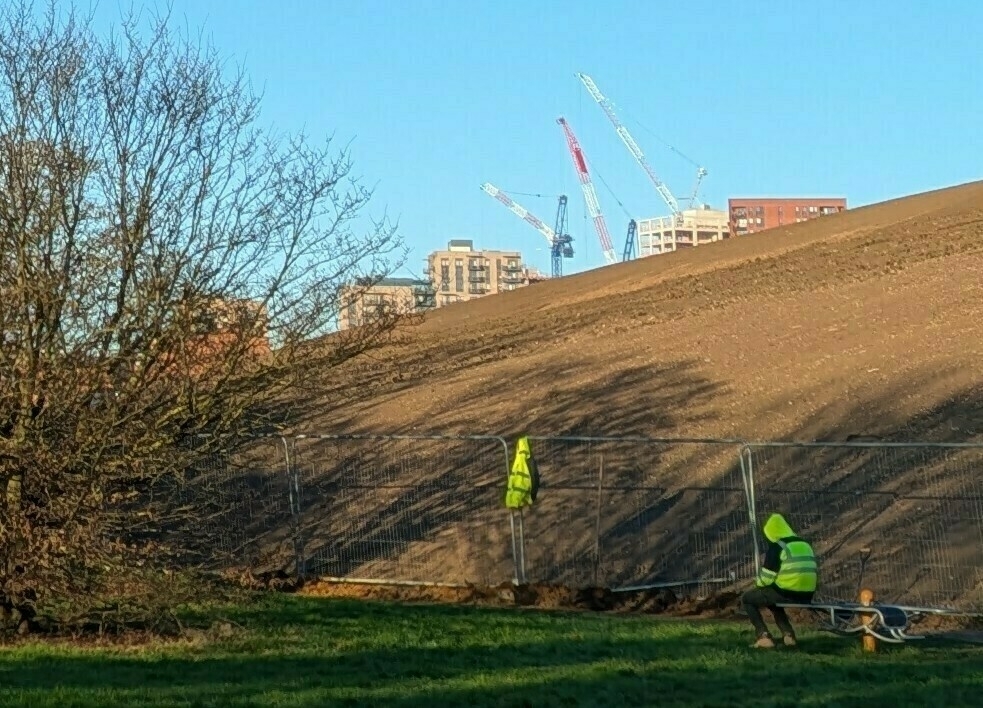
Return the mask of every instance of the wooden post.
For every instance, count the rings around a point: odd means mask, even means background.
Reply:
[[[875,637],[866,633],[862,634],[862,644],[864,652],[875,652],[877,644]],[[874,593],[870,588],[865,588],[860,591],[859,597],[859,601],[862,606],[871,606],[874,601]],[[862,618],[862,621],[865,626],[871,625],[875,620],[875,615],[871,613],[865,613]]]

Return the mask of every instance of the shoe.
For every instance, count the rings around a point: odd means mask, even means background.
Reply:
[[[752,646],[751,644],[752,648],[766,649],[775,648],[775,644],[773,638],[767,635],[762,635],[764,636],[759,637],[756,642]]]
[[[783,635],[783,642],[786,647],[797,647],[797,642],[796,638],[792,635]]]

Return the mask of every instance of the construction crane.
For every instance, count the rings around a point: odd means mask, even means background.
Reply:
[[[627,235],[624,248],[622,261],[628,261],[635,257],[635,249],[637,238],[637,222],[632,218],[629,222]]]
[[[580,180],[586,204],[599,239],[605,259],[609,264],[616,262],[615,253],[594,187],[591,181],[584,155],[578,140],[567,122],[563,117],[559,117],[557,121],[564,131],[569,151]]]
[[[696,182],[689,199],[689,205],[691,209],[699,207],[699,203],[696,201],[702,180],[708,173],[704,167],[697,165],[697,175]]]
[[[665,147],[696,168],[696,179],[694,187],[690,194],[688,201],[689,209],[698,208],[700,204],[697,200],[698,193],[703,179],[708,173],[707,169],[669,143],[645,126],[639,122],[638,125],[644,130],[663,143]]]
[[[615,113],[612,104],[600,91],[590,76],[582,73],[577,73],[578,77],[582,82],[591,96],[603,110],[615,128],[617,133],[636,161],[644,170],[657,191],[669,208],[673,216],[679,219],[681,215],[677,200],[669,189],[658,177],[648,163],[642,151],[626,128],[622,124]]]
[[[557,278],[562,276],[562,257],[569,258],[573,256],[572,239],[568,233],[567,210],[567,195],[559,195],[553,231],[556,236],[551,245],[551,277]]]
[[[559,196],[556,218],[556,230],[552,229],[541,220],[513,200],[501,190],[489,183],[483,183],[480,188],[501,203],[545,236],[551,247],[551,271],[552,277],[557,278],[562,276],[562,258],[573,258],[572,237],[566,233],[567,211],[567,198],[564,194]]]

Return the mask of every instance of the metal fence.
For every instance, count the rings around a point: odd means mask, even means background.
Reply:
[[[234,572],[271,573],[276,572],[295,573],[297,560],[295,499],[287,464],[287,441],[279,438],[261,438],[249,441],[235,452],[202,455],[181,479],[165,479],[152,490],[146,513],[134,514],[129,532],[133,537],[164,538],[166,549],[175,553],[181,563],[201,564],[210,569]]]
[[[531,442],[544,482],[538,503],[523,513],[527,578],[549,583],[622,589],[656,586],[690,585],[702,592],[754,576],[754,558],[745,479],[740,466],[740,444],[736,441],[532,437]]]
[[[495,584],[511,578],[514,566],[513,548],[507,513],[502,504],[509,452],[505,439],[492,436],[321,436],[290,439],[290,467],[297,493],[300,575],[332,579],[382,580],[402,583],[467,584]]]
[[[768,513],[779,511],[817,550],[822,567],[820,596],[852,600],[857,593],[859,549],[872,549],[864,581],[888,602],[983,612],[983,445],[859,443],[747,443],[735,440],[665,440],[638,438],[530,437],[543,482],[536,503],[516,514],[503,505],[512,447],[499,436],[307,436],[259,441],[245,453],[207,460],[183,494],[215,496],[215,512],[188,530],[210,540],[212,567],[230,566],[323,579],[400,584],[494,585],[511,581],[629,589],[681,585],[700,593],[745,587],[754,576],[764,547],[760,528]]]
[[[796,531],[812,542],[821,562],[820,596],[832,599],[856,597],[861,549],[871,550],[864,574],[864,584],[876,590],[877,596],[898,604],[983,611],[983,446],[971,444],[892,443],[760,443],[746,446],[744,453],[758,526],[767,512],[778,511],[788,516]]]

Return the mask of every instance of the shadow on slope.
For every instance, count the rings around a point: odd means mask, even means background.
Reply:
[[[337,577],[379,577],[417,581],[500,583],[513,577],[513,538],[509,515],[503,503],[510,453],[499,439],[402,439],[344,436],[300,441],[292,459],[301,473],[301,529],[305,567],[313,575]],[[572,433],[620,434],[680,427],[674,416],[690,405],[713,395],[716,385],[695,375],[690,364],[681,363],[657,371],[647,366],[623,371],[610,378],[579,385],[567,383],[563,372],[555,372],[558,381],[547,401],[527,402],[545,410],[532,416],[535,426]],[[432,421],[427,429],[468,436],[467,407],[491,400],[504,385],[521,397],[526,377],[541,376],[537,371],[504,382],[489,382],[475,389],[459,410],[452,410]],[[562,517],[583,518],[583,504],[591,498],[577,487],[562,486],[571,480],[580,483],[572,469],[554,479],[545,478],[543,495]],[[641,381],[657,375],[665,385],[644,396],[635,394]],[[514,419],[501,421],[510,447],[521,430]],[[600,418],[602,411],[616,406],[621,414],[615,418]],[[593,401],[596,409],[577,405],[584,400]],[[569,524],[564,532],[571,539],[575,532]],[[552,525],[541,532],[558,533]]]
[[[745,455],[735,442],[532,438],[543,481],[538,503],[523,512],[527,580],[571,587],[680,584],[702,593],[746,583],[753,573],[754,544],[746,500],[745,473],[753,473],[758,520],[780,510],[804,536],[813,540],[823,560],[823,595],[847,599],[856,595],[858,549],[869,546],[875,551],[864,577],[882,599],[916,605],[983,609],[983,580],[980,576],[979,540],[983,535],[983,486],[977,474],[983,463],[983,448],[873,446],[855,441],[815,445],[753,446]],[[470,458],[434,442],[426,453],[398,457],[415,463],[389,466],[390,481],[400,480],[398,487],[374,484],[339,493],[338,465],[325,465],[307,536],[332,563],[311,568],[321,574],[496,584],[512,576],[510,520],[501,505],[504,462],[500,444],[478,468],[488,475],[463,474],[460,461]],[[907,421],[891,415],[897,392],[888,392],[874,401],[852,402],[788,438],[794,439],[844,440],[852,420],[869,420],[853,410],[877,414],[876,433],[885,439],[954,440],[956,427],[962,441],[972,421],[983,422],[983,394],[975,387]],[[585,434],[591,420],[599,420],[601,431],[636,430],[655,401],[638,399],[639,410],[623,409],[605,419],[579,412],[561,392],[551,398],[551,412],[535,418],[549,429]],[[688,387],[665,387],[664,411],[685,410]],[[343,463],[372,476],[382,469],[365,454]],[[712,385],[691,381],[702,395],[712,395]],[[905,385],[931,385],[932,375]],[[378,442],[370,454],[380,455]]]
[[[857,590],[860,548],[872,549],[863,582],[885,600],[921,606],[970,608],[983,612],[983,558],[979,549],[983,533],[983,432],[983,386],[964,389],[941,404],[905,421],[890,413],[901,391],[890,392],[858,408],[881,413],[866,436],[850,436],[845,422],[856,418],[847,407],[834,427],[812,426],[790,437],[800,440],[843,440],[829,445],[752,446],[747,464],[753,471],[759,520],[774,510],[787,514],[795,529],[814,542],[823,560],[823,595],[853,599]],[[909,383],[904,386],[931,386],[931,375]],[[934,441],[925,445],[905,446],[906,441]],[[976,440],[977,446],[951,447],[943,444],[964,444]]]
[[[813,539],[823,559],[823,594],[851,599],[856,591],[858,549],[866,546],[875,550],[865,578],[882,599],[911,604],[983,608],[983,581],[980,558],[983,448],[891,447],[856,444],[759,446],[742,455],[739,442],[588,439],[587,435],[655,438],[661,429],[683,430],[720,387],[694,374],[691,363],[678,363],[660,371],[638,366],[605,379],[580,384],[577,370],[558,370],[548,398],[523,403],[530,414],[526,420],[499,419],[509,447],[518,433],[553,435],[533,442],[544,482],[537,504],[523,513],[527,580],[581,587],[681,583],[704,592],[746,582],[753,571],[754,546],[746,499],[745,474],[753,473],[758,519],[780,510],[804,536]],[[319,576],[494,585],[513,578],[512,531],[503,499],[509,454],[499,439],[452,440],[345,436],[297,441],[291,455],[300,483],[269,490],[277,499],[239,509],[251,519],[223,519],[253,551],[244,562],[262,573],[295,574],[298,556],[310,577]],[[955,440],[983,432],[983,389],[969,388],[915,417],[899,417],[895,403],[906,388],[934,386],[936,371],[865,401],[847,400],[786,437],[793,440],[843,440],[851,434],[879,435],[884,439]],[[542,372],[530,371],[507,382],[487,381],[473,389],[474,399],[434,420],[438,429],[467,431],[468,406],[479,406],[505,384],[521,397],[524,385]],[[663,385],[641,396],[639,383],[655,375]]]

